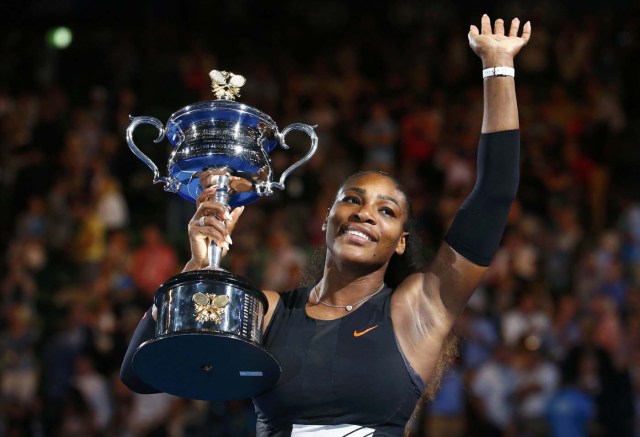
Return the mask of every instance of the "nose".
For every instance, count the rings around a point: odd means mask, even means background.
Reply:
[[[352,213],[351,218],[358,223],[362,223],[375,224],[375,217],[371,210],[364,204],[362,207]]]

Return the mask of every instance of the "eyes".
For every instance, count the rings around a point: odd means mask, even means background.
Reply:
[[[343,195],[342,201],[345,202],[355,204],[359,204],[361,203],[359,198],[355,197],[356,196],[345,195],[344,197]]]
[[[354,204],[355,205],[361,205],[362,201],[359,197],[352,195],[345,194],[340,200],[341,202]],[[378,208],[378,212],[384,216],[391,217],[396,217],[397,215],[396,211],[390,207],[382,205]]]

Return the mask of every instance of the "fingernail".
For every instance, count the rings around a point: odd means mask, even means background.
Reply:
[[[223,247],[227,250],[231,249],[230,248],[228,243],[224,242],[222,247]]]
[[[225,239],[227,243],[232,244],[233,244],[233,242],[230,236],[228,235],[226,235]]]

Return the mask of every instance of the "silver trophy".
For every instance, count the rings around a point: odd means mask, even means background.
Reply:
[[[133,369],[143,381],[158,390],[190,399],[213,400],[242,399],[258,395],[276,383],[281,373],[280,366],[272,355],[261,346],[263,317],[269,306],[264,294],[246,280],[219,268],[222,249],[212,243],[209,252],[209,268],[180,274],[169,279],[157,290],[154,299],[158,314],[154,338],[140,345],[133,358]],[[163,183],[165,191],[176,193],[194,203],[204,189],[216,184],[215,201],[233,207],[249,204],[261,197],[272,195],[274,189],[284,190],[287,175],[311,158],[316,151],[318,139],[313,127],[305,124],[291,124],[281,131],[270,117],[257,109],[234,101],[245,82],[244,77],[215,69],[210,74],[217,100],[202,102],[187,106],[172,114],[164,127],[158,119],[146,116],[132,117],[126,134],[128,144],[135,155],[151,168],[154,174],[153,183]],[[159,130],[156,144],[166,137],[173,148],[168,161],[166,176],[161,176],[157,167],[133,142],[133,132],[140,124],[150,124]],[[278,146],[288,150],[285,135],[294,130],[304,131],[311,139],[311,147],[304,157],[285,170],[276,183],[269,155]]]

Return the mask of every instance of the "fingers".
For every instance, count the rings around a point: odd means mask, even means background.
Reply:
[[[477,26],[473,25],[470,26],[469,34],[470,35],[468,35],[470,39],[475,36],[479,35],[479,30]]]
[[[204,189],[199,195],[197,199],[197,203],[198,205],[208,200],[213,200],[213,197],[218,189],[219,185],[215,183]],[[230,182],[241,181],[244,179],[237,176],[230,176]]]
[[[480,32],[477,27],[473,25],[470,26],[469,36],[470,38],[480,34],[485,35],[492,35],[505,36],[504,20],[500,19],[496,19],[492,30],[490,17],[486,14],[484,14],[481,19],[481,27]],[[511,22],[507,37],[517,37],[520,25],[520,21],[518,18],[514,18]],[[530,21],[527,21],[524,26],[521,38],[524,40],[525,44],[529,41],[531,34],[531,25]]]
[[[233,231],[238,220],[240,216],[244,210],[244,206],[241,206],[236,208],[231,212],[230,217],[227,221],[226,224],[226,228],[228,233],[231,234]]]
[[[504,23],[503,19],[496,19],[494,25],[494,33],[495,35],[504,36]]]
[[[230,219],[231,217],[228,211],[228,207],[219,203],[211,201],[206,201],[200,204],[194,215],[194,219],[198,219],[203,216],[215,216],[221,220]]]
[[[530,38],[532,29],[530,21],[527,21],[524,26],[523,28],[522,39],[524,39],[526,45],[528,42]]]
[[[224,221],[233,219],[226,206],[216,202],[208,201],[204,201],[198,208],[190,222],[188,228],[190,236],[199,240],[205,237],[209,239],[219,246],[228,249],[232,241],[226,228]]]
[[[218,246],[228,250],[232,241],[223,223],[214,217],[208,217],[204,216],[197,220],[192,220],[189,224],[189,233],[190,237],[199,240],[207,239],[213,242]]]
[[[203,190],[197,198],[197,204],[198,206],[203,203],[209,200],[213,200],[209,198],[214,195],[217,189],[217,185],[213,185]]]
[[[229,243],[232,243],[230,236],[228,234],[225,224],[214,217],[203,216],[199,219],[197,223],[194,223],[194,227],[196,224],[198,228],[205,228],[200,231],[207,232],[213,232],[217,234],[221,235],[223,240]]]
[[[221,221],[214,217],[204,217],[203,223],[205,228],[210,227],[208,228],[213,228],[212,232],[217,235],[220,235],[222,240],[227,243],[227,249],[229,249],[228,245],[233,243],[231,238],[226,227],[225,223]]]
[[[511,22],[511,24],[508,36],[511,37],[517,37],[520,21],[518,18],[514,18]]]
[[[484,35],[491,35],[492,33],[491,22],[489,16],[486,14],[484,14],[481,19],[481,33]]]
[[[244,210],[244,206],[241,206],[236,208],[231,212],[230,216],[230,220],[235,223],[238,219]]]

